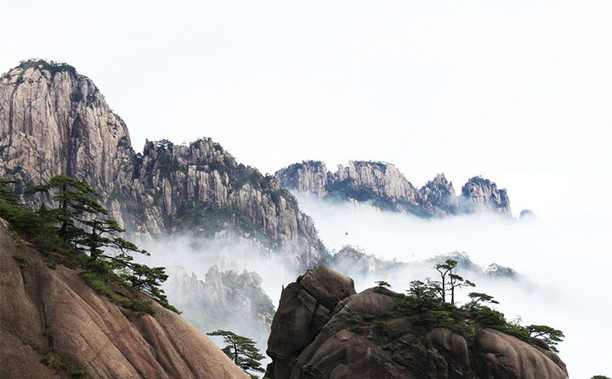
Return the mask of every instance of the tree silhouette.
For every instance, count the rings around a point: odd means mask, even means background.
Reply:
[[[260,362],[264,357],[257,348],[254,341],[246,337],[240,336],[230,331],[224,330],[218,330],[206,334],[210,336],[222,336],[226,345],[222,350],[234,363],[254,379],[257,379],[257,376],[250,373],[249,371],[264,372]]]
[[[558,352],[556,345],[564,340],[564,333],[561,331],[545,325],[530,325],[525,328],[530,332],[531,337],[540,338],[549,345],[551,351]]]

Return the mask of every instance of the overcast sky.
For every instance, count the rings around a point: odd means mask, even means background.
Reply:
[[[178,143],[209,135],[242,161],[269,173],[302,159],[322,159],[332,168],[351,159],[384,160],[395,164],[418,187],[438,173],[445,172],[458,190],[469,176],[481,174],[508,188],[515,213],[525,208],[548,212],[559,208],[573,195],[571,183],[597,180],[606,189],[611,183],[609,150],[612,94],[612,3],[608,1],[335,1],[220,1],[216,2],[104,1],[3,1],[0,31],[4,37],[0,65],[4,72],[24,58],[39,57],[68,62],[97,83],[112,108],[127,122],[135,149],[141,150],[145,139],[168,138]]]
[[[110,105],[128,124],[135,150],[141,150],[145,140],[168,138],[178,143],[208,136],[219,142],[241,162],[269,173],[304,158],[324,160],[330,168],[354,158],[393,162],[418,187],[442,171],[454,182],[457,192],[469,176],[482,174],[508,189],[515,216],[525,207],[548,217],[577,215],[576,220],[589,220],[595,230],[607,230],[605,214],[612,213],[611,125],[612,115],[612,1],[490,1],[215,1],[2,1],[0,31],[3,38],[0,71],[4,71],[33,56],[66,62],[96,82]],[[590,250],[592,263],[601,267],[612,265],[612,251],[602,236]]]

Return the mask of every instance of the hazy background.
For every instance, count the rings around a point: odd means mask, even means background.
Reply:
[[[363,204],[333,203],[303,194],[298,196],[301,208],[312,216],[323,240],[329,248],[338,250],[347,243],[358,246],[382,259],[406,262],[425,260],[441,254],[457,251],[467,253],[472,261],[484,269],[493,262],[517,270],[520,277],[518,281],[490,280],[462,272],[458,273],[477,283],[476,291],[493,295],[501,304],[495,307],[505,313],[508,321],[520,316],[522,325],[543,324],[563,330],[567,338],[559,347],[561,358],[566,362],[571,378],[588,378],[597,373],[610,375],[609,358],[612,354],[612,330],[608,327],[612,306],[609,300],[610,263],[609,228],[612,223],[612,217],[609,213],[596,216],[572,213],[568,208],[563,214],[546,214],[519,221],[492,215],[477,215],[425,220],[401,214],[384,212]],[[358,291],[375,285],[374,280],[388,280],[395,291],[402,292],[409,288],[409,281],[429,277],[437,280],[438,273],[431,267],[413,265],[390,277],[379,276],[355,277]],[[460,298],[463,302],[469,290],[462,290]]]
[[[612,184],[611,155],[612,87],[612,3],[608,1],[394,1],[381,2],[361,1],[235,1],[213,2],[109,1],[101,2],[4,0],[2,6],[0,66],[4,72],[25,58],[38,57],[67,62],[95,81],[114,110],[127,122],[136,151],[141,149],[145,139],[169,138],[178,143],[210,135],[241,161],[269,173],[301,159],[323,159],[330,168],[354,158],[392,161],[418,188],[441,171],[458,187],[470,176],[481,174],[508,189],[514,213],[530,207],[541,217],[538,226],[498,230],[494,222],[453,220],[436,225],[411,223],[400,231],[422,228],[409,239],[419,243],[401,248],[359,240],[353,244],[373,244],[376,255],[409,253],[424,256],[438,249],[467,251],[479,262],[497,261],[517,268],[559,295],[559,302],[542,310],[547,323],[563,328],[560,316],[577,319],[561,349],[573,378],[599,374],[610,355],[608,327],[603,315],[610,312],[604,269],[612,264],[609,238]],[[315,216],[324,238],[332,247],[339,246],[326,225]],[[542,301],[519,297],[515,305],[536,308]],[[384,234],[401,242],[393,222]]]

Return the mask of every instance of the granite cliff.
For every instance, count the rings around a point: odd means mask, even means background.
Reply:
[[[243,237],[257,241],[261,251],[282,251],[291,256],[295,267],[306,268],[317,263],[325,251],[311,220],[299,210],[296,200],[274,177],[263,175],[255,169],[239,163],[217,143],[205,138],[184,146],[175,145],[168,141],[147,142],[142,154],[136,154],[132,148],[126,124],[110,108],[92,80],[78,73],[70,65],[29,60],[12,69],[0,78],[0,173],[4,178],[20,180],[21,188],[45,182],[54,175],[67,175],[83,181],[99,191],[102,201],[113,217],[126,227],[130,233],[151,236],[163,234],[190,233],[212,236],[221,231],[232,231]],[[33,202],[49,202],[49,198],[29,199]]]
[[[324,163],[319,161],[306,161],[288,166],[274,174],[285,188],[312,193],[321,198],[367,202],[381,209],[413,214],[422,217],[440,217],[449,215],[482,212],[492,212],[512,216],[509,200],[505,189],[498,189],[495,183],[480,177],[473,177],[463,186],[461,195],[457,197],[452,183],[441,173],[418,190],[393,164],[368,161],[350,161],[347,167],[339,165],[337,172],[329,172]]]
[[[344,378],[459,379],[500,378],[509,379],[566,379],[568,375],[564,363],[541,341],[536,339],[526,342],[513,336],[472,321],[455,330],[443,327],[417,325],[409,315],[415,310],[402,309],[397,305],[406,297],[383,288],[370,289],[356,294],[352,280],[321,264],[284,288],[272,326],[267,353],[273,359],[265,375],[272,379],[297,379],[304,378],[329,379]]]
[[[0,219],[0,334],[0,377],[5,378],[148,378],[177,378],[228,379],[249,378],[205,335],[178,315],[154,303],[154,313],[130,313],[98,294],[80,277],[79,272],[62,265],[52,266],[25,241],[11,235],[5,227],[4,221]]]

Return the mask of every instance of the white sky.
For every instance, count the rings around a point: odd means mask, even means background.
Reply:
[[[242,162],[269,173],[302,159],[323,159],[331,168],[350,159],[370,159],[392,162],[418,187],[442,171],[454,182],[457,192],[468,177],[480,174],[507,188],[515,214],[525,207],[548,216],[573,214],[591,218],[597,230],[605,230],[602,214],[611,213],[612,157],[610,150],[612,115],[612,1],[490,1],[255,1],[28,1],[4,0],[0,9],[0,33],[3,37],[0,71],[7,71],[21,60],[36,57],[68,62],[97,83],[112,108],[127,122],[135,149],[141,150],[145,139],[168,138],[178,143],[206,136],[219,142]],[[601,265],[611,264],[610,246],[601,246]]]
[[[418,187],[437,173],[445,172],[459,190],[468,177],[481,174],[508,188],[514,211],[529,207],[539,212],[557,209],[578,194],[567,187],[577,182],[596,181],[608,189],[611,183],[609,150],[612,94],[612,4],[608,1],[336,1],[289,2],[285,1],[162,2],[150,1],[3,1],[0,32],[4,37],[0,65],[4,72],[24,58],[39,57],[68,62],[97,83],[113,109],[128,123],[135,149],[141,150],[145,139],[168,138],[178,143],[209,135],[242,161],[268,173],[302,159],[322,159],[332,168],[351,159],[383,160],[396,164]]]

